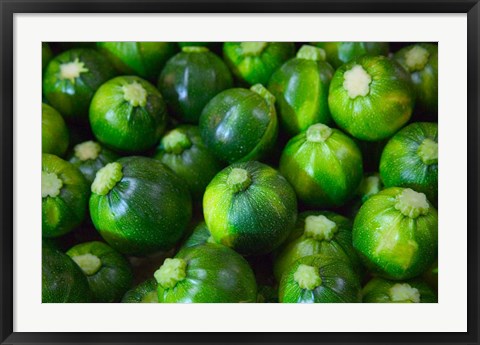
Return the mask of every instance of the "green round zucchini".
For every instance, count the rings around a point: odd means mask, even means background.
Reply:
[[[124,303],[158,303],[157,284],[156,280],[153,277],[141,283],[132,289],[126,292],[121,302]]]
[[[50,106],[42,102],[42,153],[48,153],[62,157],[67,150],[69,143],[69,132],[64,120],[60,113]]]
[[[371,56],[375,56],[379,55],[388,56],[389,50],[389,43],[385,42],[314,42],[312,44],[325,50],[327,61],[336,69],[355,58],[366,55]]]
[[[425,282],[418,279],[406,281],[393,281],[380,278],[374,278],[368,282],[362,291],[362,302],[365,303],[437,303],[437,296]]]

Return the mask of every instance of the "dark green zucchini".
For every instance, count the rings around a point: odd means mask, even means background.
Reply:
[[[125,294],[122,300],[122,303],[158,303],[157,284],[156,280],[153,278],[151,278],[138,285],[134,288],[128,291]]]
[[[385,42],[314,42],[312,44],[325,50],[327,60],[334,68],[338,68],[342,65],[352,60],[352,59],[366,55],[371,56],[375,56],[379,55],[388,56],[389,50],[389,43]]]
[[[393,281],[380,278],[374,278],[368,282],[362,291],[362,299],[363,303],[437,303],[437,296],[425,282],[418,279],[406,281]]]
[[[50,106],[42,102],[42,153],[49,153],[62,157],[65,153],[69,144],[69,132],[64,120],[60,113]]]

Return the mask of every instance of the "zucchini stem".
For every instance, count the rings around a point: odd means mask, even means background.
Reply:
[[[162,265],[154,274],[155,279],[162,287],[166,289],[175,287],[176,284],[186,278],[186,271],[187,263],[185,260],[178,258],[167,258]]]
[[[252,91],[256,93],[266,100],[265,101],[270,105],[273,106],[276,100],[274,95],[267,90],[263,85],[259,84],[255,84],[249,89]]]
[[[146,104],[148,93],[141,84],[136,81],[134,82],[123,86],[122,89],[124,95],[124,99],[132,105],[132,106],[137,107],[139,106],[144,107]]]
[[[405,55],[405,63],[409,71],[410,72],[414,72],[423,70],[428,62],[430,54],[427,49],[424,48],[419,45],[414,45]]]
[[[98,272],[102,265],[102,263],[100,259],[96,256],[92,254],[88,253],[85,254],[71,257],[73,258],[71,259],[81,268],[85,275],[90,276],[91,276]]]
[[[241,44],[241,48],[243,52],[243,54],[248,55],[260,55],[267,46],[269,42],[242,42]]]
[[[397,200],[394,207],[398,210],[405,216],[414,219],[420,216],[428,213],[429,208],[429,204],[425,194],[417,192],[411,189],[406,188],[397,196]]]
[[[82,143],[78,144],[74,147],[74,153],[76,157],[82,161],[93,160],[97,159],[99,154],[101,151],[101,146],[97,143],[93,141],[87,141]]]
[[[332,132],[333,132],[331,128],[323,124],[319,123],[317,124],[312,125],[307,129],[306,133],[306,137],[307,141],[312,142],[318,142],[316,143],[324,142],[331,136]]]
[[[77,57],[75,60],[70,62],[61,64],[60,67],[60,71],[59,78],[62,80],[68,80],[73,84],[75,84],[75,79],[79,77],[80,77],[81,73],[85,73],[90,71],[86,68],[84,63],[80,61]]]
[[[108,164],[99,170],[96,175],[94,182],[92,183],[91,190],[94,193],[100,195],[104,195],[108,194],[113,187],[123,178],[122,166],[118,162],[114,162]]]
[[[313,290],[322,284],[322,280],[317,269],[315,267],[303,264],[300,264],[294,274],[294,279],[297,283],[301,289]]]
[[[423,140],[423,141],[420,145],[417,151],[417,153],[420,157],[423,163],[427,165],[436,164],[438,163],[438,143],[431,139],[427,138]]]
[[[227,183],[232,189],[235,193],[237,193],[245,190],[251,185],[252,181],[251,177],[248,171],[244,169],[238,168],[233,168],[229,174],[227,178]]]
[[[309,45],[303,45],[299,50],[297,53],[296,57],[302,59],[310,60],[315,61],[325,61],[326,59],[326,55],[325,51],[321,48]]]
[[[348,95],[352,100],[359,96],[363,97],[368,95],[370,91],[370,84],[372,81],[371,77],[365,70],[361,65],[354,65],[352,68],[344,73],[344,77],[343,88],[347,91]]]
[[[57,197],[60,193],[61,190],[63,186],[63,181],[54,173],[50,173],[43,171],[42,172],[42,198],[51,197]]]
[[[412,287],[407,283],[397,283],[390,288],[389,292],[392,302],[413,303],[420,303],[420,294],[418,289]]]
[[[177,129],[174,129],[167,134],[162,140],[161,143],[163,147],[167,153],[180,154],[184,152],[184,150],[189,149],[192,145],[192,143],[186,134],[181,131]]]
[[[323,215],[311,215],[306,217],[305,222],[305,230],[304,232],[306,236],[314,239],[318,241],[331,241],[338,230],[336,223],[332,221]]]
[[[359,187],[358,192],[358,193],[361,197],[361,200],[363,204],[369,198],[374,195],[378,193],[382,188],[382,183],[380,178],[378,174],[373,174],[373,175],[365,177],[363,179]]]

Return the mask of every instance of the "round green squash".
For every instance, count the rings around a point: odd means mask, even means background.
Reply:
[[[92,294],[90,290],[88,282],[81,270],[70,257],[61,252],[43,240],[42,245],[42,303],[88,303],[92,301]]]
[[[299,237],[288,243],[283,246],[276,257],[274,265],[274,273],[276,278],[280,283],[283,274],[289,270],[290,266],[300,258],[312,255],[322,254],[338,258],[350,262],[354,270],[359,274],[361,270],[361,265],[352,244],[352,222],[348,219],[335,213],[326,211],[307,211],[299,214],[299,218],[297,222],[295,233],[300,234]]]
[[[183,178],[187,184],[194,200],[201,200],[206,187],[213,177],[221,170],[222,166],[204,144],[199,131],[198,127],[190,125],[182,125],[168,132],[161,140],[154,157],[166,165],[171,169],[179,176]]]
[[[407,188],[392,187],[383,190],[369,198],[361,207],[354,221],[353,234],[353,245],[371,272],[385,278],[395,280],[404,280],[418,276],[430,266],[437,255],[438,239],[438,217],[436,209],[431,205],[423,193],[419,193]]]
[[[92,99],[89,112],[91,128],[98,141],[111,148],[120,151],[130,153],[144,151],[156,145],[165,129],[167,120],[166,107],[161,94],[152,84],[136,76],[121,76],[108,81],[99,88]]]
[[[64,156],[69,144],[69,132],[64,120],[60,113],[50,106],[42,102],[42,153],[48,153],[60,156]]]
[[[105,54],[114,66],[123,74],[134,74],[151,81],[155,80],[159,75],[167,60],[173,56],[177,51],[177,47],[175,43],[171,42],[97,42],[97,46],[101,52]]]
[[[274,104],[275,98],[262,85],[258,84],[249,89],[237,88],[225,90],[213,98],[205,107],[200,118],[199,126],[202,138],[209,150],[219,159],[229,163],[260,159],[272,148],[275,143],[278,132],[278,123]]]
[[[192,211],[191,198],[184,181],[159,161],[149,158],[137,156],[122,158],[116,162],[108,164],[98,171],[91,188],[92,192],[90,199],[90,214],[95,227],[110,246],[124,254],[146,255],[161,250],[167,250],[173,247],[182,237],[191,217]]]
[[[329,124],[331,121],[330,111],[328,107],[328,97],[329,87],[334,71],[332,67],[325,61],[325,54],[323,50],[312,46],[304,45],[298,52],[296,57],[284,63],[280,68],[275,71],[270,79],[268,86],[269,91],[275,96],[277,111],[283,126],[289,134],[294,135],[306,130],[309,126],[318,123]]]
[[[197,225],[190,236],[186,239],[182,245],[181,249],[203,244],[208,243],[216,243],[211,234],[205,222],[203,220],[201,223]]]
[[[256,301],[257,295],[257,287],[253,272],[244,258],[230,248],[217,244],[208,243],[203,245],[183,249],[173,258],[166,259],[162,266],[153,274],[158,284],[158,297],[160,303],[252,303]]]
[[[98,171],[107,164],[113,162],[119,158],[117,154],[106,148],[101,146],[99,143],[90,140],[76,145],[75,146],[71,155],[69,161],[80,170],[90,184],[92,184]]]
[[[279,301],[282,303],[357,303],[361,302],[361,288],[359,278],[348,261],[342,260],[337,257],[319,254],[315,255],[307,256],[296,261],[283,276],[279,286]]]
[[[368,173],[363,175],[364,176],[357,190],[354,195],[354,197],[348,204],[344,205],[344,209],[349,217],[354,218],[365,201],[369,199],[372,196],[376,194],[384,188],[384,187],[379,174],[377,173]]]
[[[280,171],[294,188],[299,199],[309,206],[326,207],[336,207],[341,206],[352,197],[360,183],[363,175],[362,156],[360,151],[354,141],[337,129],[331,128],[323,124],[314,124],[305,131],[292,138],[287,144],[282,153],[280,161]]]
[[[285,42],[225,42],[223,46],[223,55],[227,64],[236,77],[241,81],[250,85],[259,83],[265,85],[267,84],[273,72],[278,68],[286,61],[294,56],[295,52],[295,48],[293,43]]]
[[[126,292],[121,302],[124,303],[158,303],[157,284],[156,280],[153,277],[147,280]]]
[[[380,162],[380,175],[386,187],[401,187],[410,188],[418,192],[424,193],[429,201],[436,203],[438,191],[438,127],[437,123],[421,122],[411,124],[397,132],[388,142],[383,151]]]
[[[43,72],[50,61],[53,57],[53,53],[50,48],[49,44],[45,42],[42,42],[42,70]]]
[[[415,87],[417,98],[417,108],[421,111],[431,114],[436,114],[438,111],[438,45],[430,43],[416,43],[416,44],[405,47],[394,54],[394,59],[402,65],[410,73],[412,81]]]
[[[379,55],[388,56],[389,50],[389,43],[385,42],[314,42],[312,44],[325,50],[327,61],[336,69],[342,65],[352,60],[352,59],[366,55],[371,56],[375,56]]]
[[[294,191],[285,178],[274,169],[264,164],[254,161],[232,164],[217,174],[207,187],[203,200],[203,206],[205,221],[215,241],[232,248],[243,255],[254,254],[264,254],[270,252],[279,246],[289,235],[295,224],[297,216],[297,203]]]
[[[417,279],[402,282],[400,281],[393,281],[380,278],[372,278],[362,290],[362,299],[363,303],[437,303],[437,296],[424,281]]]
[[[103,242],[94,241],[78,244],[68,250],[66,254],[80,267],[87,279],[95,301],[97,302],[106,303],[118,302],[128,290],[131,286],[133,279],[133,274],[129,263],[126,258]]]
[[[220,58],[205,47],[190,47],[183,47],[182,52],[177,54],[169,60],[159,76],[158,87],[165,99],[170,111],[182,121],[192,123],[198,123],[202,111],[206,104],[215,96],[222,91],[233,87],[233,80],[230,72],[228,68]]]
[[[47,238],[56,237],[66,234],[76,227],[81,224],[85,217],[89,193],[88,184],[81,172],[74,166],[70,163],[54,155],[48,154],[42,154],[42,236]]]
[[[108,61],[103,55],[92,49],[86,49],[80,48],[66,51],[57,56],[50,61],[45,71],[43,79],[43,93],[48,102],[68,120],[84,122],[88,121],[88,115],[89,105],[92,98],[97,89],[105,82],[115,76],[115,71]]]
[[[355,59],[337,69],[330,84],[328,101],[332,117],[338,126],[356,138],[367,141],[378,141],[390,137],[409,120],[413,110],[415,102],[414,88],[409,74],[398,63],[383,56],[372,57],[364,56]]]

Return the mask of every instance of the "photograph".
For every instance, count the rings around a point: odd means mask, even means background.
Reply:
[[[70,303],[438,303],[447,287],[438,285],[439,217],[450,213],[439,205],[439,200],[450,196],[438,193],[439,98],[438,67],[440,42],[433,41],[339,41],[321,41],[321,34],[318,41],[189,41],[42,41],[41,46],[41,89],[37,104],[42,116],[41,192],[42,196],[41,302],[45,304]]]

